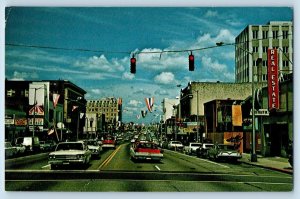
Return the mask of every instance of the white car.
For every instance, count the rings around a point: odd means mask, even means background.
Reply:
[[[88,147],[84,142],[80,141],[76,142],[62,142],[57,145],[55,151],[50,153],[49,155],[48,162],[51,166],[51,169],[54,169],[61,165],[73,165],[71,164],[80,165],[88,165],[90,162],[92,153],[88,148]]]
[[[201,147],[201,143],[194,142],[190,142],[188,146],[184,146],[183,151],[185,154],[190,154],[188,155],[195,154],[196,154],[196,150],[200,147]]]
[[[179,141],[170,141],[168,144],[168,149],[173,150],[182,150],[183,148],[183,144]]]
[[[102,148],[96,140],[87,140],[86,143],[88,147],[88,149],[92,152],[92,156],[96,157],[100,157],[100,153],[102,150]]]
[[[5,142],[5,158],[15,157],[17,154],[17,150],[15,146],[14,148],[10,142],[9,142]]]

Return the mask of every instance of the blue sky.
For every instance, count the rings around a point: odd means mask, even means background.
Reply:
[[[170,53],[154,54],[144,52],[157,52],[165,50],[185,50],[196,49],[214,46],[216,42],[232,43],[237,35],[249,24],[262,25],[270,21],[293,20],[293,9],[288,7],[149,7],[84,7],[13,7],[6,9],[5,44],[21,44],[27,46],[39,46],[47,48],[33,48],[5,45],[5,78],[12,80],[53,80],[62,79],[69,80],[87,91],[86,99],[96,99],[113,96],[123,98],[123,107],[124,111],[123,118],[124,122],[133,121],[141,123],[154,119],[159,120],[153,117],[161,112],[161,102],[163,98],[174,98],[179,95],[180,88],[175,85],[185,87],[189,81],[212,82],[234,82],[234,46],[229,46],[197,51],[193,51],[195,58],[195,72],[188,71],[188,52]],[[144,120],[135,118],[142,110],[146,110],[145,97],[155,97],[154,107],[157,111]],[[130,57],[132,53],[137,53],[137,73],[134,75],[130,73]]]

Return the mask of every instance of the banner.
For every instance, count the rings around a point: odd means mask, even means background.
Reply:
[[[152,109],[154,104],[154,98],[152,97],[150,98],[145,98],[146,105],[150,113],[151,111],[152,113]]]
[[[40,116],[44,115],[44,111],[42,107],[38,105],[36,105],[32,107],[29,111],[29,115],[40,115]]]
[[[241,105],[232,105],[232,125],[235,126],[242,126],[242,110]]]
[[[275,109],[279,109],[279,90],[278,71],[278,56],[277,49],[268,49],[268,94],[269,110]]]
[[[58,94],[53,94],[53,106],[55,109],[58,102],[60,95]]]

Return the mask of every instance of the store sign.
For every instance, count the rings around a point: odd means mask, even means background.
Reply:
[[[268,109],[257,109],[259,110],[254,110],[255,116],[269,116],[269,112]],[[252,116],[252,108],[250,111],[250,115]]]
[[[42,118],[34,118],[36,119],[30,118],[29,121],[29,125],[33,125],[33,121],[35,120],[35,125],[38,126],[40,125],[41,126],[45,125],[44,124],[44,119]]]
[[[5,119],[5,125],[14,125],[14,119],[6,118]]]
[[[278,71],[278,56],[277,49],[268,49],[268,94],[269,110],[275,109],[279,109],[279,90]]]
[[[15,125],[18,126],[26,126],[27,124],[27,119],[26,118],[23,118],[19,119],[15,119]]]

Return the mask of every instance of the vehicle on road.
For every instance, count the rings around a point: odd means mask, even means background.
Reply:
[[[140,141],[136,142],[130,147],[130,153],[131,159],[136,160],[153,160],[160,161],[163,159],[163,155],[162,151],[158,146],[158,145],[152,142],[144,141],[138,142]]]
[[[5,158],[9,158],[14,157],[17,155],[17,150],[15,146],[14,148],[10,142],[5,142]]]
[[[89,150],[87,145],[82,141],[77,141],[79,142],[62,142],[57,145],[55,150],[56,151],[49,153],[48,162],[51,166],[51,169],[54,169],[61,165],[87,165],[90,163],[92,152]]]
[[[241,153],[236,149],[234,145],[220,144],[214,144],[214,146],[209,149],[208,152],[208,158],[211,159],[218,161],[222,160],[227,161],[236,161],[242,157]]]
[[[104,137],[102,141],[102,149],[115,149],[116,147],[116,142],[114,137],[109,135],[108,135]]]
[[[23,146],[25,146],[27,152],[39,152],[40,150],[40,142],[39,137],[24,137],[23,140]]]
[[[92,152],[92,156],[98,158],[100,157],[100,154],[102,150],[102,148],[98,143],[96,140],[87,140],[86,143],[88,147],[88,149]]]
[[[196,154],[196,150],[200,147],[201,147],[201,143],[193,142],[190,143],[186,146],[183,147],[183,153],[191,155],[194,154]]]
[[[196,148],[196,153],[197,157],[202,158],[207,158],[208,156],[208,150],[215,145],[211,143],[202,143],[200,147],[197,149]]]
[[[17,156],[21,156],[25,153],[26,149],[26,148],[23,144],[23,137],[19,138],[16,138],[15,143],[15,147],[17,150]]]
[[[179,141],[170,141],[168,144],[168,149],[173,150],[177,150],[181,151],[183,148],[183,144]]]

